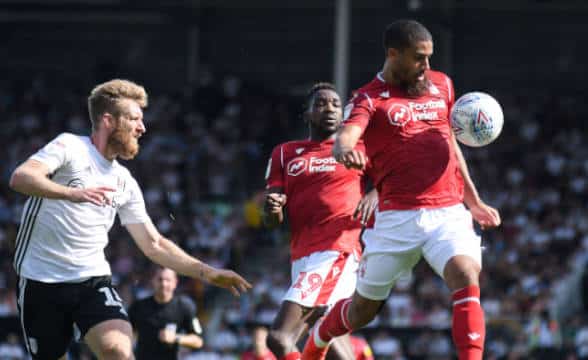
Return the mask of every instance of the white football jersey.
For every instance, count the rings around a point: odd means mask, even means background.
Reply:
[[[134,223],[145,223],[151,221],[147,213],[141,189],[128,170],[116,161],[109,161],[102,156],[91,142],[89,137],[63,133],[30,157],[49,166],[52,181],[66,186],[86,188],[104,186],[115,188],[112,194],[112,205],[98,206],[88,202],[81,203],[37,197],[30,197],[25,204],[17,237],[14,265],[16,271],[21,277],[49,283],[75,281],[93,276],[110,275],[110,267],[105,258],[104,250],[108,242],[108,232],[111,228],[117,212],[122,225]]]

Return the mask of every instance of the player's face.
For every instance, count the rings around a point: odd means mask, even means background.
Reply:
[[[339,96],[335,91],[324,89],[318,91],[315,95],[309,110],[309,114],[311,125],[312,127],[321,132],[330,134],[335,132],[340,126],[342,119],[342,104]]]
[[[152,285],[154,290],[155,296],[162,298],[167,300],[173,298],[173,293],[177,285],[177,277],[174,271],[167,269],[162,270],[158,271],[153,279]]]
[[[116,121],[116,127],[110,135],[108,143],[118,156],[126,160],[134,158],[139,153],[139,145],[138,140],[146,130],[143,121],[143,113],[139,104],[132,100],[128,99],[120,100],[119,107],[120,114]]]
[[[390,54],[393,65],[394,76],[402,85],[408,89],[422,87],[427,81],[425,72],[430,69],[430,58],[433,53],[433,45],[432,41],[419,41],[410,47],[402,50],[390,49],[391,50]]]

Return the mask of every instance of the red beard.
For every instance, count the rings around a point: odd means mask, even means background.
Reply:
[[[109,137],[108,142],[108,146],[120,157],[125,160],[129,160],[134,158],[138,154],[139,150],[139,145],[137,139],[133,137],[129,129],[125,129],[120,122],[114,131]]]

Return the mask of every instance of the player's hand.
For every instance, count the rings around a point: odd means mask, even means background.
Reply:
[[[112,197],[107,195],[117,190],[110,187],[102,186],[101,187],[87,188],[71,188],[68,194],[68,200],[78,203],[89,202],[99,206],[111,205],[112,201]]]
[[[367,156],[361,151],[354,149],[347,151],[342,153],[335,157],[335,159],[349,169],[353,168],[361,170],[365,169],[367,162]]]
[[[161,329],[158,336],[159,340],[163,343],[170,344],[174,344],[176,341],[176,332],[165,329]]]
[[[267,209],[269,213],[280,213],[285,205],[287,201],[287,197],[285,194],[281,193],[270,193],[266,195],[265,203],[266,209]]]
[[[373,189],[362,198],[359,202],[353,215],[353,219],[358,219],[362,225],[366,225],[373,214],[378,205],[378,194],[376,189]]]
[[[205,281],[213,285],[223,288],[228,289],[233,295],[238,297],[242,293],[246,292],[247,290],[252,288],[252,285],[238,274],[230,270],[222,269],[218,269],[212,268],[205,276]]]
[[[495,208],[491,207],[481,201],[480,203],[470,207],[469,209],[471,213],[474,220],[479,223],[483,230],[499,226],[501,224],[501,220],[499,212]]]

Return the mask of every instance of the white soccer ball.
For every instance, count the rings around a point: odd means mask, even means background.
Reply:
[[[499,103],[491,96],[485,93],[479,92],[471,92],[465,94],[458,99],[453,106],[450,116],[452,128],[459,142],[467,146],[478,147],[484,146],[494,141],[500,134],[502,130],[504,121],[503,112]]]

